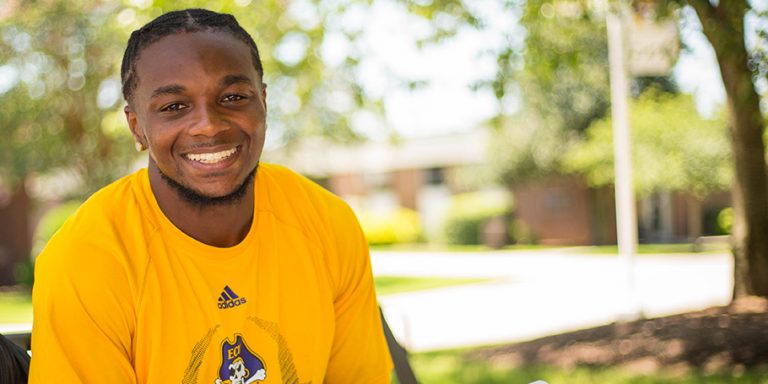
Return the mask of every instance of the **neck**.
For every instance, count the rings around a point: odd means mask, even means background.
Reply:
[[[163,214],[178,228],[187,235],[205,244],[218,247],[229,247],[239,244],[247,235],[250,229],[254,212],[254,183],[250,182],[244,195],[240,198],[225,204],[203,204],[186,199],[179,191],[172,187],[164,179],[156,165],[151,160],[148,169],[151,189]]]

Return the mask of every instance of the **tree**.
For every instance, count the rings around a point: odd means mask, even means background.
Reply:
[[[733,251],[735,263],[735,274],[734,297],[749,294],[768,297],[768,189],[766,173],[765,148],[763,140],[764,124],[760,109],[760,98],[755,89],[754,81],[760,68],[766,69],[765,55],[754,55],[749,52],[746,45],[744,18],[750,13],[765,21],[766,13],[756,15],[746,0],[724,1],[700,0],[670,0],[649,1],[637,0],[631,3],[637,5],[642,3],[654,5],[658,15],[663,16],[680,10],[681,6],[688,4],[694,9],[702,24],[703,32],[714,48],[727,94],[728,124],[733,157],[734,181],[732,190],[735,218],[733,229]],[[581,7],[587,9],[587,2],[575,0],[571,1],[527,1],[526,6],[536,6],[541,11],[547,7],[555,11],[560,7]]]
[[[3,88],[0,92],[0,132],[4,139],[0,141],[0,181],[15,192],[14,201],[28,201],[25,183],[35,176],[65,172],[87,189],[107,181],[110,175],[125,169],[129,165],[126,159],[132,145],[130,135],[115,129],[113,116],[117,113],[115,106],[119,93],[116,65],[113,59],[117,55],[118,39],[123,36],[113,23],[102,23],[115,11],[115,6],[48,1],[33,7],[28,4],[9,3],[0,17],[1,40],[0,45],[0,66],[4,74]],[[0,284],[7,284],[13,281],[11,261],[20,261],[28,258],[30,239],[26,217],[28,204],[22,209],[17,209],[8,217],[0,232],[22,240],[6,254],[0,273]]]
[[[93,2],[81,0],[41,0],[25,2],[10,1],[0,6],[0,121],[0,212],[6,214],[4,225],[0,227],[0,285],[13,283],[13,263],[28,259],[31,245],[27,218],[32,207],[25,186],[31,181],[55,176],[58,182],[65,181],[69,188],[60,188],[60,184],[42,183],[63,199],[75,197],[81,199],[112,180],[127,173],[139,158],[133,149],[133,140],[123,118],[119,71],[120,61],[129,33],[165,11],[178,8],[178,3],[164,0],[123,2],[116,0]],[[246,30],[250,31],[259,44],[270,94],[279,96],[269,100],[270,140],[289,143],[300,137],[319,135],[338,141],[359,140],[360,136],[349,123],[354,112],[361,109],[380,110],[380,101],[366,94],[357,77],[356,67],[364,54],[357,41],[365,23],[350,28],[338,21],[354,8],[367,6],[371,1],[346,0],[331,2],[308,0],[278,1],[197,1],[183,3],[187,7],[203,7],[236,15]],[[347,51],[328,54],[328,42],[333,39]],[[9,239],[22,239],[12,243]]]
[[[604,21],[599,14],[588,12],[588,8],[577,2],[556,2],[545,0],[528,0],[522,7],[520,23],[525,30],[524,52],[514,52],[515,47],[505,47],[498,55],[499,69],[492,85],[498,98],[503,100],[511,92],[522,99],[522,109],[512,116],[502,115],[495,120],[496,138],[493,145],[494,163],[501,180],[506,183],[519,183],[529,179],[561,171],[563,153],[582,139],[584,131],[594,120],[602,118],[608,112],[609,94],[607,42]]]
[[[734,181],[732,190],[735,218],[733,229],[733,249],[735,264],[734,297],[749,294],[768,297],[768,189],[766,172],[765,147],[763,140],[764,124],[760,109],[760,98],[755,88],[755,78],[766,73],[766,55],[750,52],[746,47],[745,16],[750,14],[759,18],[758,27],[765,29],[766,12],[756,14],[747,0],[720,1],[710,0],[626,0],[634,5],[655,8],[660,17],[680,10],[682,6],[691,5],[701,22],[704,34],[714,48],[727,94],[728,123],[733,157]],[[537,40],[537,29],[553,26],[549,33],[572,22],[566,18],[558,17],[555,23],[547,22],[547,15],[557,16],[569,13],[579,20],[590,20],[589,6],[600,3],[583,0],[532,0],[524,1],[507,0],[503,2],[511,9],[523,7],[522,23],[526,24],[526,17],[531,17],[527,27],[530,34],[526,41],[526,51],[521,55],[506,49],[498,52],[499,71],[496,78],[489,82],[500,99],[504,97],[514,69],[520,67],[520,57],[524,57],[526,64],[536,62],[531,56],[540,51],[536,43],[547,43],[545,39]],[[502,170],[501,174],[506,180],[534,175],[540,170],[550,171],[559,167],[558,157],[537,163],[534,151],[522,151],[522,156],[510,155],[501,159]],[[518,137],[536,142],[535,135],[527,134],[532,129],[540,129],[547,137],[558,131],[535,110],[514,119],[504,116],[497,118],[497,124],[519,126],[508,130],[514,134],[507,142],[513,141]],[[555,57],[542,56],[542,65],[538,67],[551,72],[534,74],[537,79],[551,78],[554,69],[564,68],[562,58],[555,49]],[[590,47],[580,47],[576,51],[591,55]],[[595,36],[603,36],[605,32],[594,29]],[[521,93],[526,95],[532,90],[525,87]],[[563,140],[569,141],[574,135],[566,135]],[[582,56],[576,55],[572,60],[581,61]],[[545,86],[546,81],[536,80]],[[565,45],[566,52],[572,47]],[[763,38],[768,35],[763,30]],[[593,64],[592,68],[602,68]]]
[[[753,81],[755,73],[750,64],[750,55],[746,47],[744,18],[751,9],[746,0],[721,1],[697,0],[686,0],[692,6],[701,21],[703,32],[714,48],[727,96],[728,119],[734,163],[734,181],[733,192],[734,222],[732,231],[735,266],[735,278],[734,297],[748,294],[768,297],[768,178],[766,174],[765,145],[763,140],[764,124],[760,108],[760,99]]]
[[[744,22],[745,16],[753,10],[746,0],[728,1],[688,0],[684,1],[656,1],[656,11],[662,16],[675,11],[675,6],[687,4],[693,8],[701,21],[704,34],[713,46],[720,68],[727,95],[728,123],[733,158],[734,180],[732,192],[735,216],[733,231],[733,251],[735,263],[734,297],[749,294],[768,297],[768,187],[766,173],[765,148],[763,140],[764,124],[760,108],[760,98],[755,89],[754,79],[757,74],[756,68],[765,67],[764,58],[751,55],[747,49]],[[652,3],[639,0],[633,3]]]
[[[705,119],[699,116],[692,97],[687,95],[664,93],[652,88],[630,103],[630,121],[635,189],[641,196],[660,191],[677,191],[690,194],[699,199],[713,192],[725,190],[730,186],[732,173],[726,129],[723,119]],[[597,186],[605,186],[614,184],[613,133],[610,116],[593,123],[586,131],[586,140],[565,153],[565,170],[585,174],[590,184]]]

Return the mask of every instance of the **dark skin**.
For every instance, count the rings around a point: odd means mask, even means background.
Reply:
[[[129,126],[136,141],[149,150],[148,170],[151,188],[162,211],[177,228],[202,243],[218,247],[231,247],[241,242],[249,232],[254,212],[254,185],[250,182],[243,197],[223,204],[199,204],[185,199],[162,177],[161,173],[182,186],[202,196],[213,198],[227,196],[240,187],[256,167],[262,152],[266,127],[266,88],[253,65],[248,46],[225,32],[196,32],[169,35],[145,48],[140,54],[136,67],[138,85],[125,110]]]

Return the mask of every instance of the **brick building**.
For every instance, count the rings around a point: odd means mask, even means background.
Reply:
[[[314,179],[350,203],[355,209],[382,210],[406,207],[419,212],[427,234],[434,234],[439,230],[441,217],[451,195],[467,191],[458,176],[482,167],[488,160],[486,149],[490,135],[486,129],[478,129],[442,136],[409,139],[394,143],[370,142],[349,146],[334,144],[318,139],[304,141],[291,151],[272,151],[264,155],[266,160],[284,164]],[[541,244],[564,245],[611,244],[616,242],[615,209],[612,187],[590,187],[580,175],[552,175],[538,180],[504,187],[514,196],[515,217],[524,223]],[[661,192],[640,199],[637,203],[639,238],[641,242],[666,242],[689,241],[703,234],[712,234],[715,229],[713,223],[718,212],[730,204],[729,193],[715,194],[700,201],[681,193]]]

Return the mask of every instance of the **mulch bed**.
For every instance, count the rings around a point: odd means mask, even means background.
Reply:
[[[619,367],[639,373],[654,373],[662,370],[715,372],[732,371],[736,373],[745,369],[764,370],[768,373],[768,301],[762,298],[748,297],[736,300],[729,306],[710,308],[700,311],[652,319],[644,319],[561,334],[515,344],[476,350],[467,354],[467,359],[479,359],[506,366],[518,367],[536,365],[552,365],[568,369],[578,366],[603,367]]]

